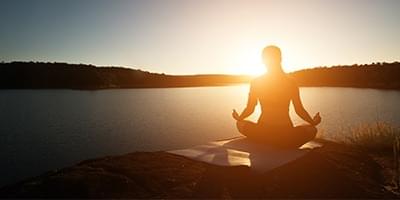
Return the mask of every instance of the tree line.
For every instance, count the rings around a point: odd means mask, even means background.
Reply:
[[[297,82],[301,86],[320,86],[343,87],[375,88],[382,89],[400,89],[400,62],[395,62],[391,63],[381,62],[382,63],[377,63],[358,65],[357,64],[349,65],[326,67],[319,67],[310,69],[306,69],[294,72],[290,74]]]
[[[69,89],[96,89],[119,88],[140,88],[163,87],[184,87],[207,86],[216,86],[233,84],[246,83],[251,80],[251,76],[237,75],[170,75],[157,73],[153,73],[136,69],[120,67],[97,67],[92,65],[80,64],[55,63],[33,62],[16,62],[4,63],[0,63],[0,89],[58,89],[62,88]],[[288,75],[295,79],[300,86],[316,86],[351,87],[373,88],[386,89],[400,89],[400,62],[387,63],[383,62],[360,65],[349,65],[326,67],[318,67],[310,69],[306,69],[290,73]]]
[[[59,88],[74,89],[96,89],[119,88],[135,88],[158,87],[177,87],[200,86],[213,86],[242,83],[250,80],[250,76],[220,75],[169,75],[149,72],[135,69],[120,67],[97,67],[92,65],[80,64],[54,63],[32,62],[12,62],[10,63],[0,63],[0,88],[5,89],[55,89]]]

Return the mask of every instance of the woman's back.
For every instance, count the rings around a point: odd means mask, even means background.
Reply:
[[[293,80],[292,80],[284,74],[278,75],[268,75],[268,74],[259,77],[253,80],[251,84],[250,95],[255,95],[260,103],[262,112],[260,118],[259,116],[258,124],[268,127],[280,127],[284,128],[293,127],[292,121],[290,120],[289,113],[289,106],[293,96],[297,89],[297,87]]]

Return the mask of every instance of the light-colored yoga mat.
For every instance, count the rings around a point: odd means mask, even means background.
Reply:
[[[295,160],[307,154],[312,149],[317,148],[322,146],[322,144],[314,141],[309,142],[297,149],[281,149],[252,142],[245,137],[238,137],[236,138],[212,142],[204,145],[195,146],[191,148],[186,149],[167,151],[170,153],[183,156],[194,160],[201,161],[211,164],[221,166],[241,166],[239,165],[249,166],[252,170],[263,173]]]

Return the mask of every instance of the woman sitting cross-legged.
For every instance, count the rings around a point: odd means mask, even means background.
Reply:
[[[237,121],[236,125],[240,133],[252,140],[276,146],[287,147],[298,147],[315,138],[317,131],[316,125],[321,122],[321,118],[318,112],[313,119],[303,107],[299,93],[299,89],[295,82],[284,73],[281,66],[281,53],[279,48],[275,46],[267,46],[263,51],[263,60],[269,72],[252,80],[246,108],[239,115],[234,109],[232,114],[233,118]],[[295,111],[298,115],[308,123],[308,125],[294,126],[289,116],[289,107],[291,101],[294,105]],[[253,113],[258,102],[260,103],[262,111],[257,123],[246,120],[245,119]]]

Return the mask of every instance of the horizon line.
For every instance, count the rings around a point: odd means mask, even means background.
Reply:
[[[31,63],[58,64],[79,65],[84,65],[96,67],[101,68],[120,68],[134,70],[156,74],[161,74],[171,76],[209,76],[213,75],[242,76],[247,76],[254,77],[262,75],[260,74],[245,74],[225,73],[227,74],[221,73],[209,73],[187,74],[171,74],[163,72],[156,72],[144,70],[140,68],[135,68],[131,66],[113,65],[106,65],[108,66],[91,64],[81,63],[72,63],[56,61],[51,62],[49,61],[0,61],[0,64],[17,63]],[[301,71],[306,70],[321,68],[329,68],[343,66],[355,66],[353,65],[361,66],[365,65],[382,64],[386,63],[389,64],[400,63],[400,61],[394,61],[390,62],[384,61],[380,61],[382,62],[363,63],[359,64],[358,63],[348,64],[342,64],[330,65],[314,66],[304,67],[294,71],[288,72],[284,72],[287,74],[293,73]],[[267,73],[266,71],[265,73],[261,73],[263,74]]]

